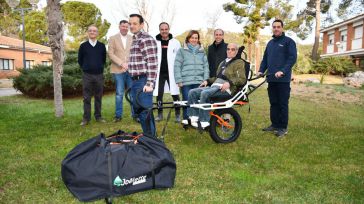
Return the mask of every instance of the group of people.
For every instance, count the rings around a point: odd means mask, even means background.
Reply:
[[[237,55],[239,47],[236,43],[224,43],[224,31],[218,28],[214,32],[214,41],[208,48],[207,56],[200,42],[200,33],[194,29],[189,32],[182,47],[179,41],[175,39],[171,33],[169,24],[165,22],[159,24],[159,34],[154,38],[147,33],[143,31],[144,23],[143,17],[138,14],[131,14],[128,21],[124,20],[120,21],[119,28],[120,32],[110,37],[107,52],[105,45],[97,40],[98,32],[97,27],[93,25],[89,26],[87,32],[89,40],[80,45],[78,61],[83,71],[83,95],[84,113],[81,125],[87,125],[91,119],[91,97],[94,96],[94,103],[95,109],[94,116],[97,122],[106,122],[101,115],[101,109],[103,86],[103,71],[107,53],[111,61],[111,72],[115,81],[116,90],[115,99],[115,113],[114,122],[122,121],[123,114],[123,97],[125,88],[130,88],[130,98],[132,102],[131,111],[131,116],[140,123],[145,134],[154,135],[155,127],[154,120],[150,118],[147,109],[153,107],[153,95],[155,96],[158,107],[158,114],[155,121],[163,121],[163,94],[170,91],[173,101],[179,101],[180,90],[182,95],[182,99],[190,104],[201,103],[208,103],[212,96],[231,96],[235,94],[238,87],[246,83],[245,69],[243,60]],[[283,21],[275,20],[272,25],[274,33],[273,39],[269,42],[258,74],[268,71],[268,91],[271,104],[271,126],[262,130],[275,132],[279,137],[287,134],[288,114],[288,105],[291,70],[296,60],[296,49],[294,41],[284,35],[283,28]],[[175,121],[187,124],[189,119],[193,126],[197,126],[198,121],[203,129],[209,126],[209,112],[201,109],[183,107],[183,113],[181,119],[180,108],[175,107]],[[129,35],[129,30],[134,36]]]

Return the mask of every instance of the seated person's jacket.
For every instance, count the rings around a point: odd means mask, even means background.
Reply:
[[[246,83],[245,66],[244,62],[242,59],[238,58],[232,58],[234,59],[230,60],[226,66],[223,79],[229,82],[230,86],[231,95],[235,95],[238,90],[237,89],[242,86]],[[210,84],[214,83],[217,78],[218,77],[212,77],[207,80],[209,84]],[[219,75],[222,65],[224,61],[219,64],[216,74]]]

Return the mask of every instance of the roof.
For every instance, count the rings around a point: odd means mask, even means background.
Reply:
[[[0,35],[0,48],[17,49],[22,50],[23,46],[23,42],[22,40],[4,36]],[[28,42],[26,41],[25,43],[26,51],[40,52],[47,53],[51,53],[51,48],[49,47],[34,43]]]
[[[364,13],[362,14],[361,14],[352,18],[346,20],[332,25],[327,27],[320,30],[321,33],[326,32],[330,30],[333,30],[334,29],[348,24],[351,23],[362,20],[364,19]]]

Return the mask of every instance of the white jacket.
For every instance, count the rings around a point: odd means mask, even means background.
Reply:
[[[168,83],[166,81],[164,89],[164,93],[170,93],[173,95],[179,95],[179,89],[176,83],[175,84],[174,73],[174,63],[177,52],[179,50],[181,46],[179,41],[173,38],[169,40],[167,54],[168,69],[170,85],[168,87]],[[162,54],[161,41],[157,40],[156,39],[157,44],[158,54],[158,68],[156,81],[155,86],[153,93],[154,96],[158,96],[159,80],[160,73],[160,69]],[[170,91],[169,89],[170,86]]]

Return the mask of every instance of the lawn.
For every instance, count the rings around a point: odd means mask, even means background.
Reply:
[[[200,134],[195,130],[190,129],[186,131],[179,125],[170,121],[165,139],[166,144],[173,153],[177,164],[177,174],[174,188],[166,190],[152,190],[114,199],[115,203],[364,203],[364,107],[363,102],[364,90],[355,90],[352,94],[361,94],[361,103],[342,102],[332,99],[311,100],[303,95],[292,95],[290,102],[289,134],[280,140],[273,135],[259,130],[269,124],[269,105],[265,88],[261,88],[251,96],[251,113],[246,106],[237,108],[243,119],[243,130],[237,142],[223,145],[214,143],[207,133]],[[61,180],[60,169],[62,160],[73,147],[81,142],[102,132],[110,134],[119,129],[130,131],[140,130],[140,125],[132,121],[129,114],[124,115],[122,123],[97,124],[93,121],[88,127],[80,127],[82,112],[82,98],[68,99],[64,101],[65,115],[62,119],[55,119],[53,109],[53,101],[47,100],[32,99],[22,96],[0,97],[0,159],[0,203],[79,203],[68,191]],[[103,97],[103,115],[108,121],[112,121],[114,106],[114,96],[110,94]],[[162,122],[158,126],[159,133],[162,128]],[[125,112],[129,113],[129,107],[125,106]],[[343,89],[333,88],[339,92]]]

